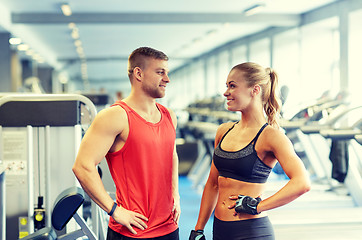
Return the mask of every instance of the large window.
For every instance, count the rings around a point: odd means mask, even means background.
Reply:
[[[222,96],[226,89],[226,82],[228,74],[230,70],[229,63],[230,62],[229,53],[228,51],[222,51],[218,56],[218,76],[216,80],[217,82],[217,89],[216,93]]]
[[[253,62],[257,63],[263,66],[264,67],[270,67],[271,63],[270,62],[270,42],[269,38],[266,38],[250,43],[250,61]]]
[[[361,61],[362,51],[362,30],[361,26],[362,16],[362,10],[360,10],[350,14],[350,27],[349,32],[350,30],[349,43],[349,87],[353,102],[361,103],[361,89],[362,83],[361,85],[362,79]]]
[[[333,18],[322,21],[302,27],[301,32],[301,81],[300,88],[297,94],[299,99],[306,101],[319,98],[324,92],[329,91],[331,96],[334,97],[339,90],[339,46],[338,23],[338,17]]]
[[[206,87],[206,95],[204,96],[209,97],[214,96],[217,88],[216,86],[217,76],[217,56],[214,55],[206,59],[206,83],[205,81]]]
[[[236,65],[247,61],[247,49],[246,45],[240,45],[242,46],[238,46],[232,49],[231,58],[231,65],[234,66]]]
[[[349,60],[349,79],[340,79],[340,38],[338,16],[298,27],[274,35],[266,34],[264,38],[258,39],[250,39],[240,42],[239,46],[232,45],[227,49],[204,57],[196,62],[184,67],[171,77],[179,83],[172,95],[173,101],[182,102],[177,105],[185,105],[197,100],[223,94],[227,75],[231,68],[237,64],[248,61],[255,62],[265,67],[273,67],[279,76],[279,87],[287,86],[289,92],[284,107],[296,107],[300,104],[307,104],[328,93],[332,99],[341,91],[341,81],[348,81],[349,88],[355,99],[359,98],[360,68],[360,57],[362,53],[362,30],[360,26],[362,19],[362,10],[350,13]]]
[[[300,89],[300,58],[299,29],[295,28],[275,36],[273,43],[273,66],[272,66],[277,73],[279,78],[279,87],[284,89],[288,89],[287,96],[284,95],[285,99],[283,110],[287,113],[288,108],[292,108],[299,104],[300,100],[298,93]]]

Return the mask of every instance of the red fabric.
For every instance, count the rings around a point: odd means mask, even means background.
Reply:
[[[115,222],[113,218],[110,218],[109,227],[115,231],[125,236],[141,238],[152,238],[162,236],[171,233],[177,229],[177,224],[173,221],[172,214],[173,203],[172,190],[172,160],[176,134],[171,117],[167,109],[161,105],[157,104],[162,116],[160,121],[155,124],[146,121],[139,115],[122,101],[118,101],[113,106],[118,105],[125,109],[127,113],[130,131],[125,144],[121,150],[113,153],[109,152],[106,156],[107,161],[111,174],[116,186],[116,192],[117,204],[127,209],[141,214],[145,216],[150,220],[147,223],[148,228],[143,231],[134,227],[138,235],[133,235],[127,228]]]

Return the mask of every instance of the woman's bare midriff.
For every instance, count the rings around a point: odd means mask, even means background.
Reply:
[[[257,218],[265,216],[265,212],[258,215],[252,215],[244,213],[239,213],[235,216],[235,208],[229,209],[229,206],[235,204],[236,200],[230,200],[229,196],[234,196],[243,195],[250,196],[255,198],[261,196],[264,190],[265,184],[261,183],[252,183],[240,181],[229,178],[221,177],[221,175],[218,179],[219,195],[217,203],[215,210],[215,217],[221,220],[226,221],[232,221],[249,219],[253,218]]]

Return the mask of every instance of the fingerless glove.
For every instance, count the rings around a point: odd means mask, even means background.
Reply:
[[[189,237],[189,240],[206,240],[205,235],[202,233],[205,231],[201,230],[192,230]]]
[[[235,211],[238,213],[245,213],[253,215],[255,215],[259,214],[257,211],[257,207],[260,202],[261,202],[261,198],[257,197],[258,198],[253,198],[249,196],[240,195],[239,194],[238,199],[236,202]]]

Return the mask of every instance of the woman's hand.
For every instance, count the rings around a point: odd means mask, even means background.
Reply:
[[[249,196],[239,195],[237,196],[230,196],[229,199],[232,200],[236,200],[235,204],[230,205],[228,208],[231,209],[235,208],[235,211],[234,216],[238,214],[236,213],[245,213],[253,215],[257,215],[260,213],[257,211],[257,207],[260,202],[261,202],[261,198],[260,197],[254,198]]]

